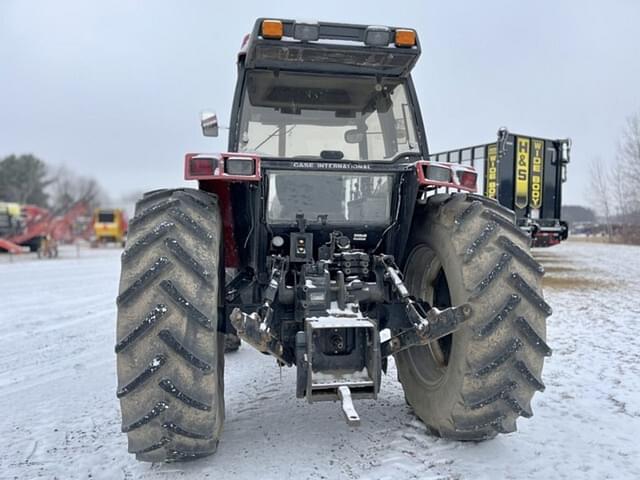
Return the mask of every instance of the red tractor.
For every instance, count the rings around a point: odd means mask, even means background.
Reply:
[[[216,450],[224,421],[223,369],[225,335],[233,334],[297,373],[296,396],[310,402],[339,401],[349,425],[361,422],[353,401],[377,398],[389,357],[393,357],[407,402],[434,435],[450,439],[479,441],[516,430],[516,419],[531,416],[531,396],[545,388],[541,376],[544,358],[552,352],[545,342],[546,318],[552,313],[540,290],[543,268],[529,254],[530,237],[516,226],[514,212],[475,192],[478,174],[472,167],[429,160],[426,133],[411,73],[422,49],[414,29],[259,18],[238,55],[238,76],[229,125],[228,153],[186,155],[185,177],[198,182],[198,188],[150,191],[137,203],[122,261],[118,306],[116,354],[123,431],[128,435],[129,451],[142,461],[181,461],[207,456]],[[201,126],[208,137],[219,133],[216,115],[204,113]]]

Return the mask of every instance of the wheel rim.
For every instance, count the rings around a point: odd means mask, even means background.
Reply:
[[[424,244],[415,248],[411,253],[407,262],[407,268],[405,274],[405,280],[411,294],[437,308],[446,308],[451,306],[450,295],[445,273],[441,263],[435,252]],[[413,370],[426,387],[432,389],[438,388],[446,379],[453,343],[451,334],[423,347],[414,347],[406,350],[406,357],[413,365]]]

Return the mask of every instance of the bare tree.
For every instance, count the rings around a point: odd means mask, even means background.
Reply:
[[[593,196],[598,199],[599,207],[599,212],[603,215],[607,231],[609,241],[612,241],[613,233],[612,231],[611,218],[612,209],[611,194],[609,187],[609,179],[607,174],[607,170],[600,157],[596,157],[591,161],[590,170],[590,189]]]
[[[612,168],[609,173],[608,183],[611,187],[612,209],[615,211],[618,221],[622,226],[622,230],[621,234],[624,236],[627,225],[630,221],[631,206],[629,202],[630,194],[630,189],[629,180],[624,163],[619,156],[614,163]]]
[[[122,196],[122,201],[127,204],[134,204],[143,197],[144,191],[142,190],[133,190]]]
[[[52,184],[51,191],[52,204],[54,212],[62,212],[68,209],[73,205],[79,202],[85,202],[90,209],[108,201],[106,194],[95,179],[76,175],[67,168],[63,166],[58,168],[53,176],[54,180]]]
[[[626,205],[627,211],[636,214],[640,211],[640,113],[636,113],[628,118],[622,133],[618,149],[618,169],[622,172],[619,174],[625,178],[622,180],[623,186],[624,196],[623,200]]]

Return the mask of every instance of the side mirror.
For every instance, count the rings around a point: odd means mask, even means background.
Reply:
[[[219,128],[217,116],[215,112],[207,111],[201,113],[201,120],[200,120],[202,131],[204,136],[211,137],[217,137]]]
[[[356,129],[351,129],[353,130],[349,130],[345,131],[344,135],[344,139],[346,143],[351,144],[361,143],[364,139],[365,138],[365,134],[360,130]]]

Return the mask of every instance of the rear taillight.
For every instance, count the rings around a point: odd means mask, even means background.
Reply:
[[[477,177],[477,173],[469,171],[458,171],[458,178],[460,185],[468,189],[476,190]]]
[[[216,159],[209,157],[202,158],[196,157],[192,157],[189,161],[189,173],[193,176],[206,176],[213,175],[214,171],[217,166],[217,162]]]

